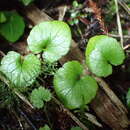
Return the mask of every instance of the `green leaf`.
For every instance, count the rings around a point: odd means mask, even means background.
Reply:
[[[4,57],[1,62],[1,68],[0,68],[1,70],[12,83],[17,87],[26,87],[32,84],[38,76],[41,70],[41,64],[39,60],[34,54],[30,54],[24,57],[22,57],[19,53],[11,51],[5,56]]]
[[[72,4],[74,8],[77,8],[79,4],[78,3],[76,0],[74,0]]]
[[[83,71],[83,67],[82,66],[79,62],[75,61],[71,61],[64,64],[63,67],[58,70],[54,77],[54,86],[56,93],[60,99],[64,104],[67,108],[72,109],[83,107],[85,105],[91,102],[91,101],[96,95],[96,91],[97,93],[98,86],[95,80],[90,76],[82,76]]]
[[[0,11],[0,23],[2,23],[6,22],[7,18],[6,20],[6,17],[4,13]]]
[[[40,128],[39,130],[51,130],[48,125],[44,125],[46,126]]]
[[[88,66],[92,73],[93,73],[98,76],[102,76],[105,77],[111,74],[112,74],[112,65],[116,66],[122,64],[125,58],[125,55],[123,50],[120,45],[117,41],[116,39],[103,35],[98,35],[100,36],[95,36],[90,39],[87,46],[86,51],[86,62]]]
[[[5,22],[1,24],[0,25],[0,34],[7,40],[11,42],[15,42],[21,37],[24,32],[25,25],[23,19],[17,12],[13,11],[11,13],[11,11],[9,12],[4,12],[6,19],[7,19],[6,22]]]
[[[130,88],[129,88],[126,96],[127,104],[128,108],[130,108]]]
[[[72,127],[71,130],[83,130],[79,127]]]
[[[21,0],[24,5],[26,6],[33,2],[35,0]]]
[[[56,61],[66,54],[69,50],[71,42],[71,32],[69,26],[65,23],[61,21],[51,21],[47,22],[43,22],[35,26],[30,33],[30,34],[27,40],[29,48],[33,53],[37,53],[44,52],[43,54],[43,58],[49,62],[53,62]]]
[[[44,88],[45,87],[40,87],[37,89],[35,89],[32,91],[30,99],[34,106],[39,109],[40,107],[41,109],[44,105],[44,101],[48,102],[49,101],[51,100],[51,95],[50,91]]]

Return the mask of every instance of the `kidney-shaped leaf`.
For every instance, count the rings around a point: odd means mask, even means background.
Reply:
[[[92,77],[88,76],[82,76],[83,71],[83,67],[82,66],[79,62],[75,61],[71,61],[64,64],[63,67],[58,70],[54,77],[54,86],[56,93],[61,100],[64,104],[64,105],[70,109],[80,108],[80,107],[84,106],[84,105],[89,103],[95,96],[98,88],[98,86],[96,82]]]
[[[111,74],[112,74],[112,65],[116,66],[122,64],[125,58],[125,55],[123,50],[120,45],[117,41],[116,39],[103,35],[98,35],[100,36],[95,36],[90,39],[87,46],[86,51],[86,62],[89,68],[92,72],[98,76],[102,76],[105,77]]]
[[[70,47],[71,41],[71,32],[69,26],[65,23],[61,21],[50,21],[48,22],[44,22],[39,24],[34,27],[30,33],[30,34],[27,40],[29,48],[32,52],[37,53],[44,52],[43,55],[43,59],[44,57],[47,61],[52,62],[57,61],[59,59],[68,52]]]
[[[11,42],[15,42],[16,41],[20,38],[24,31],[25,25],[23,19],[17,12],[13,11],[11,12],[4,12],[4,14],[6,17],[6,22],[5,22],[1,24],[0,25],[0,34],[7,40]]]
[[[1,64],[1,68],[0,68],[1,70],[12,83],[17,87],[26,87],[30,85],[34,82],[36,78],[39,74],[41,70],[41,65],[40,61],[34,54],[30,54],[24,57],[23,57],[18,53],[11,51],[2,59]]]

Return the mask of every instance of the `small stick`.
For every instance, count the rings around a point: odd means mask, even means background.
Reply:
[[[98,122],[95,116],[91,114],[86,112],[85,115],[89,121],[93,123],[94,124],[99,127],[103,127],[101,123]]]
[[[130,44],[129,44],[125,46],[124,45],[123,50],[124,50],[128,49],[130,46]]]
[[[130,15],[130,9],[124,1],[120,0],[118,0],[118,3],[123,7],[126,12]]]
[[[123,48],[123,34],[121,24],[119,13],[118,2],[119,1],[115,0],[116,12],[117,16],[117,20],[118,30],[120,38],[120,40],[122,48]]]
[[[65,14],[67,10],[67,6],[65,5],[63,6],[61,6],[58,8],[59,12],[59,16],[58,20],[62,21],[64,18]]]
[[[3,57],[6,55],[0,50],[0,55]]]
[[[24,130],[21,120],[17,114],[13,109],[12,112],[15,117],[16,117],[19,123],[19,125],[21,129],[22,130]]]
[[[63,106],[64,105],[59,102],[61,101],[58,101],[53,95],[52,99],[53,97],[54,102],[62,108],[67,114],[68,115],[76,122],[79,126],[80,127],[84,130],[90,130],[81,122],[80,121],[80,120],[67,109]]]
[[[102,79],[98,77],[94,76],[93,76],[100,86],[106,93],[111,100],[116,106],[117,104],[117,106],[120,110],[121,111],[124,113],[125,111],[127,114],[128,111],[127,110],[122,103],[118,98],[113,92],[110,88],[108,84]]]
[[[15,90],[14,89],[14,93],[23,101],[29,106],[33,109],[34,109],[33,105],[20,93]]]
[[[117,38],[120,38],[120,35],[112,34],[108,33],[108,37],[109,36]],[[123,38],[128,39],[130,38],[130,36],[128,35],[124,35]]]
[[[28,123],[33,129],[33,130],[37,130],[37,129],[29,119],[25,113],[20,109],[19,110],[20,113]]]

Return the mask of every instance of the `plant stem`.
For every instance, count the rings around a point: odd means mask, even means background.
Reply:
[[[120,35],[114,34],[112,34],[108,33],[108,36],[118,38],[120,38]],[[130,36],[128,35],[124,35],[123,38],[128,39],[130,38]]]
[[[121,24],[119,13],[118,2],[117,0],[114,0],[115,2],[116,9],[117,19],[118,30],[120,38],[120,40],[122,48],[123,48],[123,34]]]

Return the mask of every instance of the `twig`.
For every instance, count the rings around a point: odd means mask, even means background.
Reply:
[[[101,123],[98,122],[95,116],[91,114],[86,112],[85,115],[89,121],[93,123],[94,124],[99,127],[103,127]]]
[[[80,121],[80,120],[67,109],[63,106],[64,105],[59,102],[61,101],[58,101],[53,95],[53,98],[54,102],[62,108],[67,114],[68,115],[76,122],[79,126],[80,127],[84,130],[88,130],[88,128],[81,122]]]
[[[109,36],[117,38],[120,38],[120,35],[112,34],[108,33],[108,37]],[[128,39],[130,38],[130,36],[128,35],[124,35],[123,38]]]
[[[6,55],[0,50],[0,55],[3,57]]]
[[[121,0],[118,0],[118,3],[123,7],[126,12],[130,15],[130,9],[127,5],[126,3]]]
[[[124,48],[123,46],[123,50],[125,50],[129,48],[130,46],[130,44],[126,45]]]
[[[58,20],[62,21],[64,18],[65,14],[67,10],[67,6],[65,5],[63,6],[61,6],[58,8],[59,12],[59,16]]]
[[[113,92],[110,88],[109,86],[105,81],[98,77],[94,76],[93,76],[100,86],[106,93],[113,103],[117,105],[117,106],[120,110],[121,111],[124,113],[125,111],[127,114],[127,110],[122,103],[118,98]]]
[[[37,129],[29,119],[25,113],[20,109],[18,109],[20,113],[28,123],[33,129],[33,130],[37,130]]]
[[[23,126],[18,115],[17,114],[13,109],[12,111],[13,115],[16,117],[19,123],[19,125],[21,129],[22,130],[24,130]]]
[[[15,90],[14,89],[14,93],[23,101],[29,106],[33,109],[34,109],[34,108],[30,102],[20,93]]]
[[[123,48],[123,34],[121,24],[119,13],[118,2],[117,0],[114,0],[115,2],[116,9],[117,19],[118,30],[120,38],[120,40],[122,48]]]

